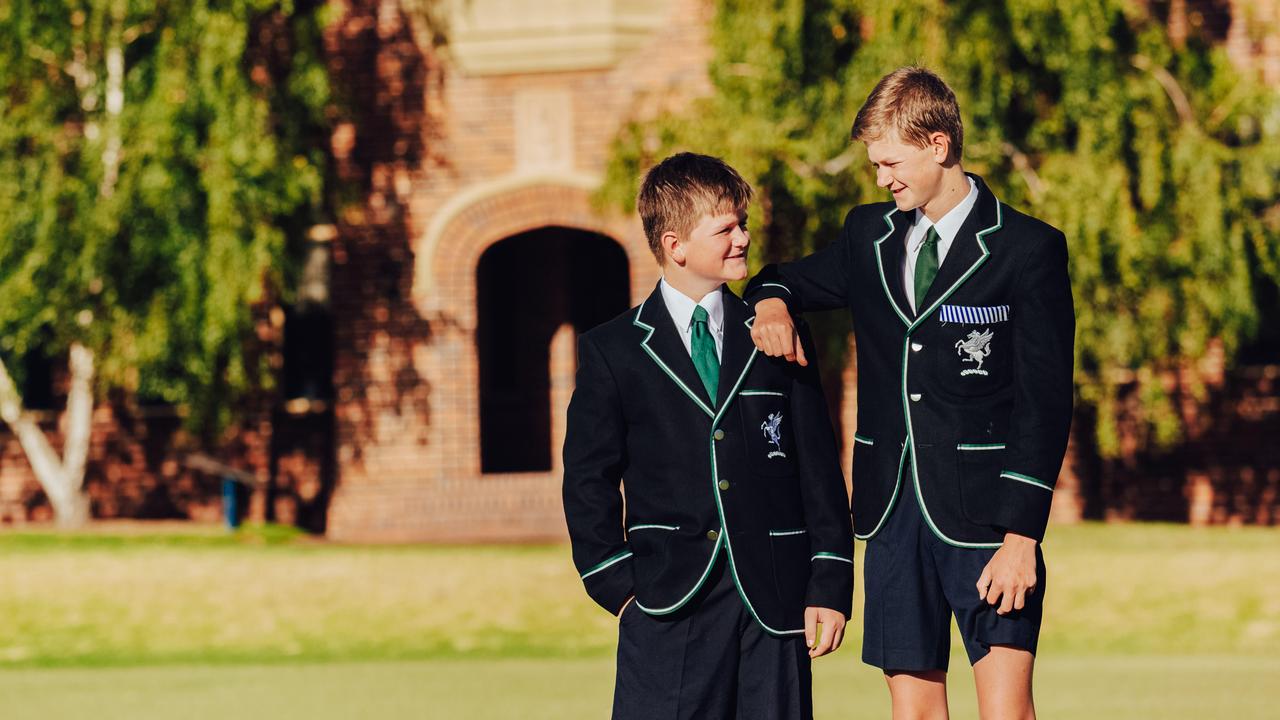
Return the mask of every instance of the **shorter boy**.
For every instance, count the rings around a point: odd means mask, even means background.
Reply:
[[[614,719],[811,718],[810,660],[838,648],[852,603],[852,533],[847,496],[825,401],[814,364],[803,367],[759,354],[751,341],[752,312],[722,283],[747,277],[746,209],[752,189],[730,166],[715,158],[685,152],[668,158],[647,172],[637,203],[649,244],[665,275],[643,304],[581,336],[576,387],[569,407],[564,454],[563,496],[574,561],[590,597],[620,618]]]

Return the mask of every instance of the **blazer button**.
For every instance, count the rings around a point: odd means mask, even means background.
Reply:
[[[911,402],[919,402],[922,398],[922,394],[914,393],[909,395]]]
[[[911,348],[913,352],[918,352],[923,349],[923,345],[919,343],[912,343]]]
[[[716,429],[713,434],[713,438],[718,441],[723,439],[725,436],[725,432],[721,429]]]
[[[730,486],[730,484],[727,480],[721,479],[718,484],[719,489],[723,491],[728,490]]]
[[[718,539],[719,535],[718,531],[714,530],[711,530],[706,533],[706,537],[710,540],[714,541]]]

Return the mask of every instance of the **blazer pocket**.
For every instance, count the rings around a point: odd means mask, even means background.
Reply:
[[[939,341],[934,343],[931,356],[934,365],[933,378],[946,393],[962,397],[984,396],[1000,390],[1009,384],[1013,337],[1012,326],[1006,323],[976,325],[966,324],[943,325],[938,334]]]
[[[778,597],[784,607],[803,606],[807,590],[810,566],[810,538],[805,528],[783,528],[770,531],[769,536],[775,582]]]
[[[674,531],[678,530],[680,526],[663,524],[634,524],[627,528],[627,541],[636,557],[645,557],[662,554]]]
[[[876,523],[883,503],[887,503],[887,499],[884,495],[884,486],[883,469],[878,466],[877,457],[885,452],[876,442],[876,438],[863,434],[854,434],[854,441],[852,471],[852,490],[851,507],[854,524],[858,533],[866,534]]]
[[[772,477],[783,477],[796,475],[794,439],[792,432],[792,421],[788,394],[779,391],[748,389],[739,393],[744,432],[746,437],[747,466],[759,474]]]
[[[991,526],[994,522],[995,510],[1000,501],[1002,481],[1000,477],[1006,452],[1004,443],[960,443],[956,448],[957,473],[960,484],[961,507],[965,517],[975,524]]]

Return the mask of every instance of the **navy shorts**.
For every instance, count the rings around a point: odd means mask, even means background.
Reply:
[[[863,566],[865,591],[863,661],[886,671],[947,671],[950,653],[951,619],[954,614],[971,665],[987,655],[992,645],[1006,645],[1036,653],[1046,585],[1046,571],[1041,549],[1037,546],[1037,585],[1034,592],[1026,596],[1024,608],[1002,616],[979,595],[975,584],[996,549],[964,548],[949,545],[932,532],[924,521],[908,467],[903,478],[904,485],[882,529],[868,541]]]

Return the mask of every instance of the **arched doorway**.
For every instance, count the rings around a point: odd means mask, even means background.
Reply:
[[[475,338],[479,363],[481,472],[486,473],[545,472],[553,468],[553,446],[550,350],[553,336],[566,324],[579,334],[627,309],[630,303],[630,275],[626,251],[612,239],[599,233],[551,225],[513,235],[489,247],[481,257],[476,270],[477,322]]]

